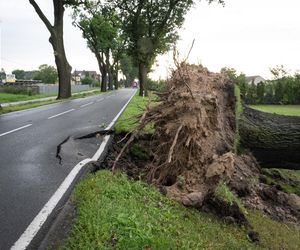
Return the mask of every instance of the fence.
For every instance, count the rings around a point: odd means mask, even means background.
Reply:
[[[42,94],[58,93],[58,85],[40,84],[38,84],[39,89],[39,93]],[[77,92],[88,90],[89,90],[92,88],[88,85],[71,85],[72,91],[72,93]]]

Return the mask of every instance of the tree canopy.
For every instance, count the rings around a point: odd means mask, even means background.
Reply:
[[[16,79],[25,79],[25,71],[24,70],[16,69],[17,70],[13,70],[12,73],[13,74],[15,75]]]
[[[39,70],[36,72],[34,76],[34,80],[40,80],[44,83],[51,84],[53,84],[57,82],[58,76],[56,68],[52,66],[45,64],[39,66]]]

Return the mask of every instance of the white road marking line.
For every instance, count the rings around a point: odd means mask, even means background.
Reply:
[[[80,108],[82,108],[90,105],[94,103],[95,102],[91,102],[80,106]]]
[[[32,126],[32,124],[27,124],[27,125],[17,128],[7,132],[0,134],[0,138],[1,137],[8,134],[12,133],[25,128]]]
[[[97,100],[97,102],[100,102],[104,100],[104,98],[100,98],[102,99]]]
[[[106,130],[107,130],[111,129],[114,124],[125,109],[131,100],[134,96],[136,92],[136,91],[135,89],[134,93],[128,101],[123,107],[120,111],[108,126],[107,126]]]
[[[64,112],[54,115],[50,117],[47,118],[50,119],[51,119],[62,115],[73,111],[76,109],[71,109],[69,110],[68,110]]]
[[[110,135],[106,135],[103,140],[99,148],[92,158],[85,159],[77,164],[68,175],[50,199],[44,206],[17,241],[14,244],[10,250],[25,250],[41,228],[47,219],[53,211],[63,196],[72,184],[76,178],[79,173],[86,164],[95,161],[97,161],[103,152],[110,138]],[[106,129],[110,129],[113,125],[113,124],[118,118],[132,99],[136,92],[136,90],[129,100],[123,107]]]

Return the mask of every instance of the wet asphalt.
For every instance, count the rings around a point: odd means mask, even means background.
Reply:
[[[74,166],[80,161],[80,157],[90,158],[94,155],[96,147],[85,148],[84,153],[78,157],[70,155],[67,161],[60,162],[56,156],[57,152],[57,146],[69,137],[74,138],[82,136],[99,130],[108,125],[119,112],[133,94],[134,89],[123,89],[112,92],[40,107],[11,113],[0,116],[0,250],[9,249],[25,230],[27,227],[54,193]]]

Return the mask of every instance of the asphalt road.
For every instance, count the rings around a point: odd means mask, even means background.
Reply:
[[[103,94],[35,108],[3,115],[0,116],[0,250],[9,249],[20,236],[45,204],[57,189],[68,174],[77,163],[75,157],[70,161],[60,163],[56,156],[57,150],[57,146],[61,143],[69,136],[81,136],[99,130],[99,125],[107,126],[131,97],[134,91],[133,89],[123,89]],[[95,152],[87,152],[92,150],[86,150],[84,157],[92,157]]]

